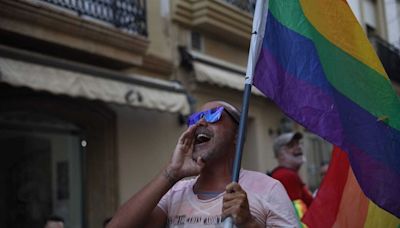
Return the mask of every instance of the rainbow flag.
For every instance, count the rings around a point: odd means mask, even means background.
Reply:
[[[302,218],[305,214],[307,210],[307,206],[301,199],[297,199],[297,200],[292,201],[295,211],[297,219],[298,218],[298,224],[299,228],[301,228],[308,227],[301,222],[300,218]]]
[[[400,219],[380,208],[366,197],[362,191],[354,175],[348,159],[348,155],[336,146],[332,154],[332,159],[327,173],[320,187],[316,197],[302,220],[311,227],[367,227],[376,228],[374,227],[397,228],[400,226]]]
[[[263,16],[266,20],[264,37],[260,49],[254,75],[253,84],[280,107],[284,113],[318,135],[347,152],[348,158],[356,181],[367,198],[380,208],[399,218],[400,212],[400,101],[393,89],[383,67],[363,31],[345,0],[268,0],[268,7]],[[345,203],[352,204],[351,200]]]

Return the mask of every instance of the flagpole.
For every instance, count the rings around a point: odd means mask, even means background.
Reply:
[[[245,140],[248,112],[249,104],[251,95],[251,91],[253,80],[255,66],[261,49],[262,42],[264,35],[268,6],[269,0],[257,0],[253,20],[252,34],[251,39],[246,73],[245,82],[242,105],[239,127],[238,132],[238,140],[236,145],[235,156],[232,173],[232,182],[238,183],[241,166],[241,162],[243,149]],[[231,217],[227,217],[224,221],[224,228],[233,228],[233,220]]]

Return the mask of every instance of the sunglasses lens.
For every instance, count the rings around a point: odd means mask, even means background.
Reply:
[[[201,119],[202,114],[200,111],[199,113],[195,113],[189,116],[187,122],[188,126],[191,126],[195,124]]]
[[[208,110],[207,114],[204,116],[206,121],[209,123],[214,123],[220,120],[222,112],[223,112],[223,107],[218,107],[218,108],[210,110]]]
[[[195,113],[189,116],[187,122],[188,126],[191,126],[195,124],[202,118],[204,118],[205,121],[209,123],[214,123],[220,120],[224,108],[222,107],[223,106],[219,107],[201,112]]]

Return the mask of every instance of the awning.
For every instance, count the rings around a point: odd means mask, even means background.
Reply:
[[[35,59],[34,55],[22,60],[15,58],[15,52],[8,56],[10,50],[6,50],[6,57],[0,56],[0,81],[15,86],[23,86],[38,90],[47,91],[56,94],[62,94],[74,97],[81,97],[93,100],[98,100],[137,107],[153,109],[170,112],[178,112],[187,115],[190,111],[190,106],[185,91],[177,82],[173,82],[136,75],[135,76],[123,74],[118,72],[84,66],[74,67],[70,67],[66,61],[55,63],[53,58],[50,60],[49,65],[38,64],[38,62],[49,62],[42,59]],[[4,50],[0,50],[0,54],[4,54]],[[55,66],[62,66],[61,68]]]
[[[193,61],[192,63],[195,75],[196,80],[200,82],[204,82],[217,85],[223,87],[228,87],[236,90],[243,91],[244,87],[245,75],[245,68],[239,67],[221,60],[216,59],[193,51],[189,53],[193,56]],[[265,96],[255,87],[252,88],[252,93],[261,96]]]

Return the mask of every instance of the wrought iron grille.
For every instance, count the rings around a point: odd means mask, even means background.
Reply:
[[[100,20],[111,24],[116,27],[131,33],[147,36],[146,11],[146,0],[41,0],[58,6],[64,8],[77,12],[79,16],[86,16]]]
[[[247,11],[252,14],[254,14],[255,6],[255,0],[225,0],[225,2],[227,2],[245,11]]]

